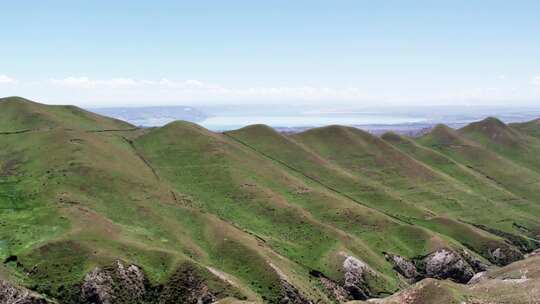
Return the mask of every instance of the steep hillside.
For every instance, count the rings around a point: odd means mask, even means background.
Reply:
[[[460,219],[477,223],[482,223],[493,228],[519,235],[521,224],[528,225],[533,229],[537,229],[538,223],[535,217],[530,214],[529,210],[537,210],[537,205],[512,192],[492,178],[480,172],[467,163],[461,163],[436,150],[441,145],[435,145],[431,147],[422,146],[413,139],[391,133],[387,133],[382,136],[384,140],[390,143],[400,150],[435,170],[445,175],[456,185],[468,192],[477,194],[479,199],[468,201],[463,213],[458,215]],[[467,142],[460,139],[453,131],[439,125],[428,137],[436,136],[439,142],[448,142],[448,138],[455,136],[454,144],[448,143],[448,147],[453,146],[463,148]],[[497,157],[485,150],[479,150],[492,157]],[[510,217],[514,221],[507,221]],[[524,209],[523,205],[529,206]],[[513,170],[512,166],[509,170]]]
[[[520,123],[516,123],[510,124],[510,128],[511,127],[522,132],[534,137],[539,138],[540,138],[540,119],[536,119],[528,122]]]
[[[540,178],[540,174],[526,165],[535,159],[517,159],[470,135],[440,126],[429,134],[416,140],[391,134],[378,138],[352,128],[332,126],[285,137],[268,127],[259,125],[220,134],[186,122],[175,122],[160,128],[142,129],[72,107],[43,105],[18,98],[0,100],[0,261],[0,298],[27,303],[190,303],[334,303],[385,297],[409,286],[447,286],[441,294],[485,295],[483,289],[463,286],[477,273],[490,268],[488,280],[497,280],[498,266],[510,264],[539,246],[539,183],[524,182]],[[527,149],[532,137],[517,129],[504,136],[514,136],[517,131]],[[431,280],[411,285],[425,278],[448,279],[454,283]],[[509,265],[537,265],[534,259]]]
[[[0,98],[0,133],[17,132],[22,132],[30,130],[40,130],[58,128],[84,130],[92,130],[96,131],[105,130],[133,129],[134,127],[128,123],[114,119],[98,115],[73,106],[53,106],[36,103],[20,97],[9,97],[7,98]]]
[[[357,202],[406,222],[435,231],[466,245],[489,258],[489,251],[501,246],[497,241],[476,231],[477,229],[463,222],[469,221],[490,226],[499,227],[498,221],[506,218],[508,214],[499,213],[499,206],[452,179],[415,160],[378,138],[359,130],[337,126],[315,129],[290,137],[283,136],[267,127],[253,126],[226,134],[261,153],[330,188],[343,194]],[[391,194],[391,197],[373,196],[371,188]],[[369,181],[368,187],[360,187],[362,181]],[[514,233],[515,229],[509,224],[504,227]],[[341,178],[337,181],[335,172],[340,172]],[[473,202],[477,209],[466,207]],[[464,234],[464,229],[470,232]]]
[[[531,208],[536,208],[540,199],[540,196],[537,190],[540,180],[540,175],[527,166],[523,166],[503,156],[492,150],[487,146],[468,138],[456,131],[444,126],[439,126],[430,133],[418,139],[418,143],[441,153],[453,160],[484,176],[505,189],[513,193],[523,199],[519,203],[516,207],[522,207],[525,212]]]
[[[461,134],[471,139],[517,163],[540,173],[540,139],[533,136],[529,136],[526,132],[522,132],[515,128],[507,125],[495,118],[489,118],[480,122],[474,123],[457,131]]]

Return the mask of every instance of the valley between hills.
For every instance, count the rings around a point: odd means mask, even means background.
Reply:
[[[372,303],[439,304],[540,303],[540,120],[509,124],[491,117],[456,130],[440,124],[424,135],[414,138],[388,132],[379,137],[355,128],[333,125],[294,134],[282,134],[263,124],[217,134],[190,122],[177,121],[158,128],[141,128],[71,106],[49,106],[18,97],[0,98],[0,303],[223,303]]]

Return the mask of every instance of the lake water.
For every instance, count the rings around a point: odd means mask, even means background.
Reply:
[[[339,115],[323,116],[315,115],[281,116],[216,116],[210,117],[198,123],[208,129],[216,131],[232,130],[255,124],[265,124],[274,127],[281,127],[285,128],[294,127],[317,127],[336,124],[343,125],[387,125],[417,123],[427,121],[427,118],[399,116],[391,116],[371,114],[364,115],[344,116]]]

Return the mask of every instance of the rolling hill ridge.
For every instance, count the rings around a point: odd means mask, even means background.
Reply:
[[[391,133],[378,137],[351,127],[329,126],[287,136],[261,124],[222,133],[212,132],[192,123],[176,121],[159,128],[143,129],[71,106],[47,106],[18,97],[0,98],[0,261],[0,304],[14,298],[32,303],[337,303],[375,299],[381,303],[494,303],[526,303],[532,295],[501,287],[514,302],[487,291],[509,283],[530,286],[540,282],[540,264],[534,255],[540,244],[540,125],[537,121],[507,125],[493,117],[456,130],[440,125],[422,137],[411,138]]]

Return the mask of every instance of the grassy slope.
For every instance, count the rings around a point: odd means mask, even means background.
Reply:
[[[437,247],[471,245],[481,253],[483,246],[503,246],[503,239],[455,220],[463,218],[489,225],[494,221],[474,210],[479,207],[496,206],[516,216],[527,227],[535,227],[537,210],[522,189],[496,183],[440,151],[426,147],[428,139],[412,142],[415,152],[350,129],[335,127],[297,136],[286,137],[260,125],[223,135],[210,132],[190,123],[178,122],[150,130],[134,130],[130,125],[70,107],[44,106],[16,98],[0,101],[0,129],[4,132],[32,130],[24,133],[0,135],[0,190],[0,259],[16,254],[22,266],[8,262],[6,270],[30,287],[53,295],[64,294],[94,266],[107,264],[118,258],[141,265],[153,282],[164,282],[180,264],[186,261],[223,272],[236,282],[242,296],[231,288],[230,294],[255,300],[273,301],[280,297],[279,276],[272,266],[276,266],[307,296],[328,301],[320,286],[308,276],[309,270],[316,269],[340,281],[340,251],[364,259],[382,278],[372,286],[377,291],[394,291],[401,282],[381,255],[382,250],[408,256],[424,254]],[[454,165],[437,166],[437,156]],[[504,223],[496,227],[517,233]],[[445,203],[447,196],[457,201],[458,205]],[[525,173],[535,177],[536,172],[523,169]],[[333,149],[330,144],[340,145],[343,149]],[[119,129],[127,131],[92,132]]]
[[[73,106],[53,106],[36,103],[20,97],[10,97],[6,98],[0,98],[1,107],[0,118],[0,133],[5,132],[14,132],[27,130],[59,128],[86,130],[131,129],[135,127],[128,123],[118,120],[101,116],[81,109]]]
[[[505,157],[522,166],[526,167],[540,173],[540,139],[523,133],[516,129],[507,125],[495,118],[489,118],[482,121],[471,124],[457,131],[462,135],[479,143],[491,150]]]
[[[0,252],[2,260],[10,255],[17,255],[21,266],[10,263],[12,270],[20,273],[31,272],[30,276],[22,276],[21,281],[36,289],[56,296],[63,287],[63,293],[80,280],[94,265],[106,265],[119,258],[141,265],[155,282],[164,281],[181,261],[190,260],[205,264],[207,254],[197,241],[202,238],[206,243],[217,235],[230,234],[236,237],[243,234],[232,227],[218,228],[224,224],[217,219],[192,208],[177,205],[169,189],[156,179],[152,171],[134,151],[132,146],[121,137],[132,133],[105,132],[97,133],[86,130],[102,130],[115,125],[86,125],[87,129],[66,130],[63,124],[55,128],[18,134],[1,135],[0,141],[3,148],[0,158],[0,198],[2,218],[2,242]],[[72,113],[61,113],[58,117],[48,112],[53,122],[44,124],[48,128]],[[25,107],[35,105],[30,103],[16,113],[24,122]],[[101,117],[98,122],[110,120]]]
[[[368,235],[382,243],[384,238],[380,231],[381,227],[397,231],[399,227],[392,219],[380,214],[372,212],[317,185],[304,180],[273,162],[225,136],[212,133],[195,125],[177,122],[166,126],[137,139],[136,146],[153,165],[160,176],[169,181],[180,192],[185,193],[197,201],[201,208],[262,238],[276,252],[308,270],[317,269],[338,280],[337,269],[329,260],[340,251],[350,252],[360,257],[388,276],[393,276],[379,252],[376,253],[359,238],[343,231],[346,230],[357,235]],[[402,252],[410,249],[405,245],[394,244],[393,247]],[[420,242],[425,242],[431,237],[420,232]]]
[[[467,207],[458,212],[453,215],[467,221],[483,224],[512,233],[516,233],[516,228],[512,221],[505,220],[512,217],[516,222],[526,223],[532,226],[537,226],[538,222],[535,217],[528,213],[523,211],[523,207],[524,203],[533,209],[537,209],[533,205],[517,195],[513,193],[492,179],[487,177],[476,170],[466,163],[461,163],[430,147],[423,146],[411,139],[395,134],[388,133],[383,135],[383,139],[392,144],[405,153],[447,176],[467,191],[477,193],[480,197],[476,200],[470,201]],[[490,153],[485,151],[478,153]]]
[[[540,138],[540,119],[536,119],[528,122],[520,123],[515,123],[509,124],[509,126],[521,132],[537,138]]]
[[[534,215],[537,211],[539,207],[538,203],[540,196],[539,187],[540,175],[536,172],[505,157],[488,148],[490,147],[474,141],[447,127],[443,126],[438,126],[429,134],[422,137],[417,140],[419,144],[445,155],[454,161],[464,166],[494,183],[500,188],[512,193],[516,198],[503,200],[505,204],[511,206],[511,209],[522,214],[520,218],[525,221],[524,226],[531,225],[530,228],[534,230],[538,230],[538,222],[534,220]],[[511,218],[507,217],[510,220],[506,222],[512,223]],[[503,221],[504,217],[499,220]]]
[[[479,210],[484,208],[497,209],[494,204],[478,204],[486,199],[450,177],[416,160],[384,141],[371,135],[356,129],[336,126],[315,129],[290,137],[285,137],[265,126],[250,126],[227,134],[269,157],[279,161],[311,178],[315,179],[371,208],[440,233],[451,239],[466,245],[487,257],[489,248],[505,246],[498,237],[481,231],[455,219],[470,220],[474,223],[482,217],[488,220],[493,219],[488,213],[471,210],[468,206],[474,201]],[[390,198],[372,195],[370,189],[392,194]],[[369,181],[371,187],[359,187],[363,181]],[[418,255],[423,253],[417,249],[412,255]]]

